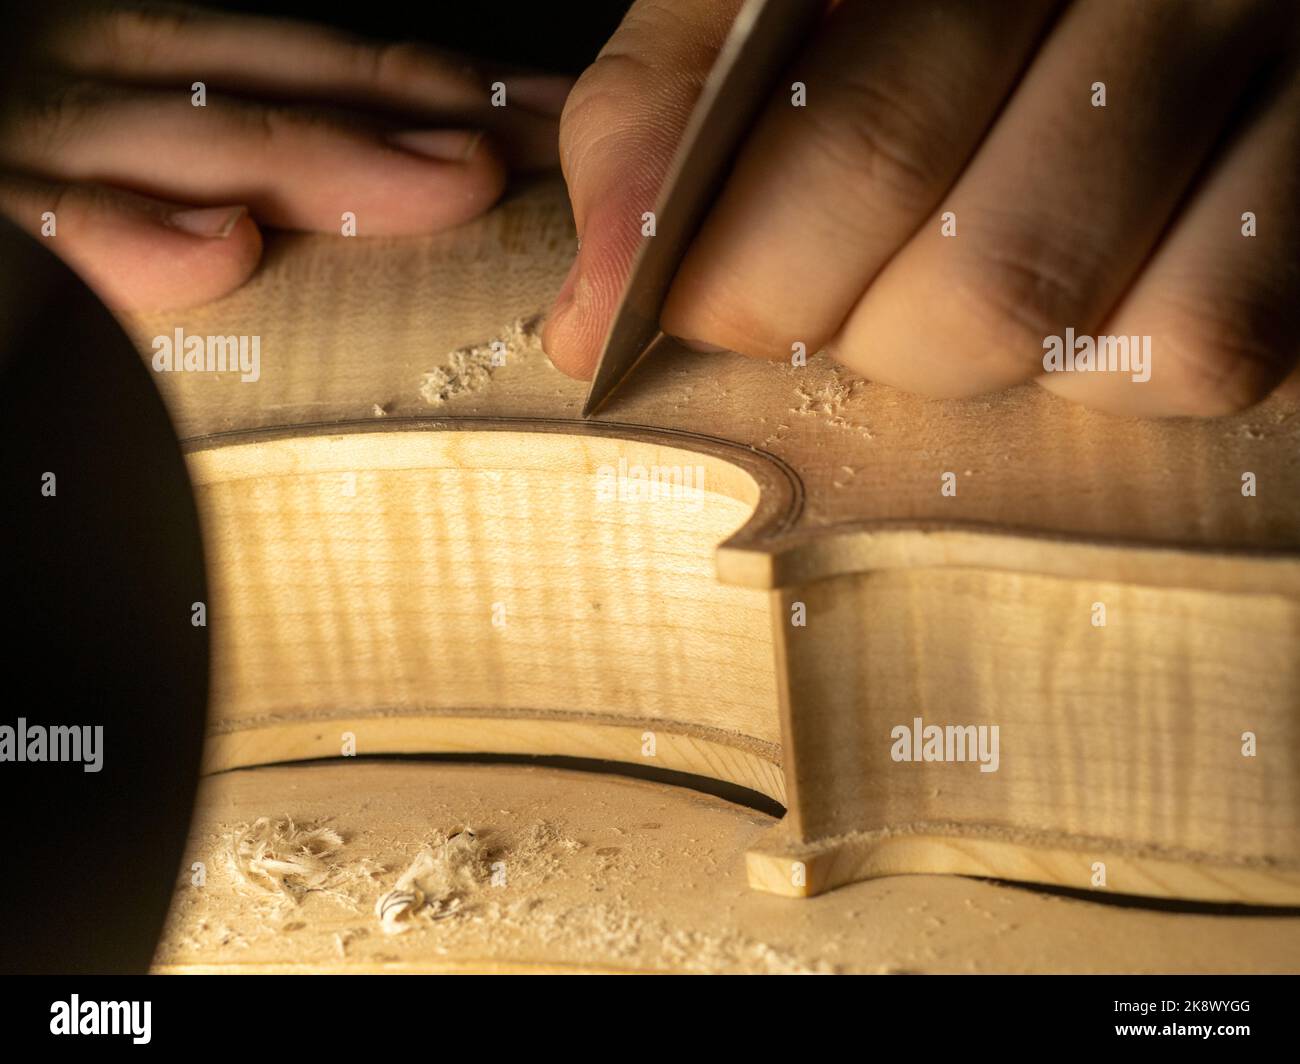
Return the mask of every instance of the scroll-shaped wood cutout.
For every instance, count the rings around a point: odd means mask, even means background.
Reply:
[[[585,387],[552,370],[533,338],[532,320],[559,286],[574,246],[561,188],[543,183],[459,231],[418,242],[282,237],[252,286],[209,308],[132,322],[142,352],[159,336],[258,336],[261,362],[256,382],[230,372],[161,371],[157,376],[188,449],[208,540],[215,653],[209,769],[353,752],[449,751],[564,754],[655,764],[741,783],[787,804],[785,821],[748,858],[753,886],[797,896],[869,876],[911,871],[974,874],[1131,894],[1291,905],[1300,893],[1300,410],[1279,399],[1228,419],[1148,422],[1091,414],[1031,386],[977,401],[928,401],[855,380],[820,357],[798,367],[665,349],[589,424],[576,419]]]

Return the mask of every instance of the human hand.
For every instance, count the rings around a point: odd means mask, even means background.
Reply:
[[[571,79],[490,71],[421,44],[372,42],[313,24],[168,6],[76,5],[57,7],[32,44],[37,63],[17,81],[0,121],[0,211],[70,263],[109,305],[122,309],[161,309],[200,304],[228,293],[249,278],[261,255],[259,225],[340,233],[351,211],[358,236],[427,233],[456,225],[485,211],[499,197],[509,170],[554,166],[558,116]],[[505,106],[492,106],[493,82],[505,84]],[[197,106],[196,81],[204,84],[204,105]],[[43,214],[53,211],[53,235]]]
[[[1243,409],[1276,389],[1300,359],[1300,7],[1261,0],[1091,0],[972,3],[967,0],[840,0],[771,97],[675,279],[660,322],[670,335],[759,357],[788,360],[795,343],[821,350],[868,378],[934,397],[972,396],[1031,379],[1072,400],[1119,413],[1215,415]],[[741,0],[640,0],[572,92],[561,120],[561,154],[582,246],[542,338],[556,366],[575,376],[589,376],[640,240],[642,212],[650,210],[684,125]],[[1108,337],[1133,338],[1130,369],[1045,371],[1053,337],[1064,343],[1069,329],[1119,353]],[[794,103],[795,82],[806,85],[806,106]],[[1146,379],[1137,363],[1149,337]]]

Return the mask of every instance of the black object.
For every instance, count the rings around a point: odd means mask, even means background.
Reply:
[[[0,970],[11,972],[139,972],[148,968],[178,876],[198,776],[208,685],[208,629],[191,624],[193,602],[207,602],[199,523],[181,452],[147,367],[111,316],[74,274],[36,241],[3,222],[0,240],[0,604],[3,657],[0,666],[0,727],[103,726],[102,768],[88,773],[83,762],[0,761]],[[52,472],[55,495],[42,494]]]

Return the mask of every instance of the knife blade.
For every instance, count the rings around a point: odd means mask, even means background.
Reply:
[[[793,58],[827,6],[818,0],[745,0],[705,82],[659,192],[654,209],[655,235],[643,239],[607,334],[582,414],[587,418],[603,404],[661,338],[658,318],[675,274],[708,209],[719,192],[742,141],[774,87],[776,79]]]

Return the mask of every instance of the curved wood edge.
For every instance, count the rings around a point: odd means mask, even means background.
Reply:
[[[793,535],[752,536],[747,525],[718,548],[719,579],[734,585],[766,589],[793,586],[849,573],[918,568],[973,568],[1198,590],[1300,597],[1300,552],[1232,550],[1208,551],[1185,547],[1116,542],[1096,542],[1024,530],[969,525],[890,521],[803,531]]]
[[[742,786],[785,804],[785,779],[774,750],[769,757],[721,739],[675,731],[658,720],[619,724],[563,720],[553,716],[529,718],[480,715],[431,715],[361,716],[279,722],[210,735],[204,754],[203,774],[273,763],[340,757],[341,737],[346,731],[356,736],[356,755],[395,754],[463,753],[577,757],[640,765],[703,776]],[[647,758],[642,752],[648,730],[655,734],[655,755]]]
[[[766,590],[857,572],[928,567],[977,568],[1238,593],[1300,595],[1300,551],[1227,549],[1212,551],[1169,545],[1092,541],[1023,529],[953,523],[884,521],[796,529],[803,511],[804,487],[797,471],[772,453],[705,434],[611,422],[566,419],[453,417],[440,419],[408,418],[311,424],[280,429],[246,430],[192,438],[182,444],[188,456],[226,447],[292,438],[342,437],[393,432],[537,432],[620,439],[708,455],[728,463],[749,476],[755,492],[745,499],[755,507],[749,520],[717,548],[718,579],[729,584]],[[191,473],[200,484],[205,480],[196,468]]]
[[[752,737],[699,727],[686,729],[665,719],[565,719],[553,712],[528,718],[526,709],[511,713],[462,711],[419,714],[377,711],[345,717],[227,723],[209,737],[203,768],[205,774],[266,763],[340,756],[340,732],[356,732],[358,754],[471,753],[578,757],[645,765],[710,777],[746,787],[784,804],[786,795],[779,748]],[[391,447],[392,433],[433,438],[451,433],[493,435],[483,457],[505,469],[518,461],[509,436],[525,432],[619,441],[666,450],[665,461],[696,455],[715,458],[726,467],[721,477],[711,477],[708,491],[742,501],[752,510],[745,526],[759,533],[787,527],[797,517],[801,498],[799,480],[780,463],[726,441],[699,434],[575,420],[448,418],[396,418],[228,433],[191,439],[184,444],[192,478],[199,487],[236,480],[372,468],[424,468],[426,464],[454,463],[465,457],[457,446],[410,449]],[[651,759],[641,753],[646,730],[656,733],[656,755]],[[573,461],[562,449],[540,461]],[[260,445],[288,441],[292,446],[269,448]]]
[[[1132,895],[1194,901],[1279,906],[1300,906],[1300,870],[1255,865],[1229,865],[1162,857],[1136,856],[1098,848],[1043,846],[1000,839],[937,834],[847,835],[808,847],[786,846],[779,826],[745,857],[750,887],[786,897],[810,897],[849,883],[886,876],[909,874],[954,874],[1050,885],[1105,894]],[[1092,886],[1095,864],[1105,865],[1105,888]]]
[[[241,430],[186,439],[181,445],[187,457],[236,446],[291,439],[311,440],[326,437],[350,437],[370,434],[448,432],[489,432],[540,433],[623,440],[632,443],[656,445],[712,457],[731,465],[747,476],[752,490],[743,494],[724,484],[722,493],[741,499],[755,507],[750,518],[730,539],[744,542],[759,541],[785,532],[797,522],[803,506],[803,484],[793,469],[774,455],[706,434],[670,429],[654,429],[622,423],[568,419],[452,417],[438,418],[391,418],[311,424],[273,429]],[[191,473],[199,484],[210,480],[199,469]]]

